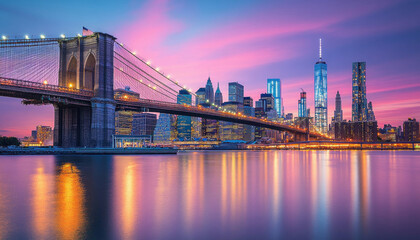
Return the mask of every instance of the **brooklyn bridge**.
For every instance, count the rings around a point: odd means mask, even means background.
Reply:
[[[189,105],[177,104],[176,97],[179,90],[184,89],[195,95],[192,91],[149,61],[130,49],[111,35],[104,33],[97,32],[87,36],[51,38],[42,37],[38,39],[6,39],[0,40],[0,96],[21,98],[25,104],[52,104],[54,108],[54,145],[64,147],[110,147],[112,143],[112,136],[115,131],[115,112],[121,110],[128,110],[142,112],[155,112],[198,117],[250,125],[288,132],[295,135],[296,140],[327,139],[325,135],[312,131],[308,128],[300,128],[264,119],[247,116],[240,113],[226,111],[222,106],[216,106],[212,109]],[[125,96],[114,96],[114,90],[128,86],[141,95],[135,99]]]

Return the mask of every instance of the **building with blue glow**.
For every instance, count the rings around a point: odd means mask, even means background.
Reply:
[[[240,84],[237,82],[230,82],[228,86],[229,90],[228,89],[229,94],[228,99],[230,102],[235,102],[242,103],[243,105],[244,97],[244,86]]]
[[[315,126],[317,130],[323,133],[327,133],[328,129],[328,109],[327,86],[327,66],[326,62],[322,60],[322,55],[321,40],[320,38],[319,60],[315,63],[314,70],[314,97],[315,105],[314,103],[315,109]]]
[[[222,105],[223,101],[223,96],[221,91],[219,87],[219,83],[218,82],[217,88],[215,94],[215,102],[216,106],[220,106],[219,107]]]
[[[282,106],[281,87],[281,83],[280,79],[276,78],[272,79],[267,79],[267,93],[272,94],[272,95],[274,98],[274,108],[276,111],[278,115],[278,117],[281,117],[283,113],[282,112]]]
[[[368,110],[366,92],[366,62],[353,62],[352,65],[352,121],[355,122],[359,121],[364,122],[362,121],[367,121],[368,116]]]
[[[206,102],[209,102],[210,104],[214,103],[214,92],[212,83],[210,77],[209,77],[206,84],[205,89],[205,96]]]
[[[306,92],[302,91],[300,94],[300,100],[298,102],[298,117],[308,117],[307,113],[308,113],[306,105]]]
[[[191,116],[181,116],[181,115],[177,117],[177,131],[178,133],[177,138],[181,140],[190,140],[191,138],[191,133],[192,125]],[[192,101],[192,97],[190,93],[186,90],[182,88],[177,96],[177,102],[178,104],[182,104],[191,105]]]

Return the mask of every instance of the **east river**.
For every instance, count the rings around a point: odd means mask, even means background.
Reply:
[[[408,151],[206,151],[202,152],[182,152],[176,155],[96,156],[0,156],[0,239],[281,239],[420,239],[420,152]]]

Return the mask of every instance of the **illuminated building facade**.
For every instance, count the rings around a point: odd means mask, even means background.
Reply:
[[[326,62],[322,60],[322,55],[321,40],[320,38],[319,60],[315,63],[314,70],[314,90],[315,112],[315,126],[317,130],[323,133],[326,133],[328,129],[328,108],[327,85],[327,66]]]
[[[281,117],[283,113],[282,112],[282,106],[281,87],[281,83],[280,79],[276,78],[272,79],[267,79],[267,93],[272,94],[274,101],[273,107],[276,111],[278,115],[278,117]]]
[[[228,85],[229,90],[229,95],[228,100],[231,102],[235,102],[242,103],[243,105],[244,95],[244,89],[243,85],[242,85],[237,82],[230,82]]]
[[[195,102],[196,106],[197,106],[201,104],[205,103],[206,99],[206,93],[205,88],[199,88],[196,92],[196,104]]]
[[[179,115],[181,116],[177,116],[177,138],[181,140],[190,140],[191,138],[191,129],[192,127],[191,116],[183,116]],[[192,101],[192,97],[190,93],[186,90],[182,88],[177,96],[177,103],[180,104],[191,105]]]
[[[300,100],[298,102],[298,117],[307,117],[306,99],[306,92],[302,91],[300,94]]]
[[[250,97],[244,97],[244,106],[254,107],[253,99]]]
[[[171,126],[171,122],[173,122],[173,115],[168,114],[164,113],[160,113],[159,117],[157,121],[153,136],[154,142],[165,143],[166,143],[172,140],[171,137],[171,130],[173,130]]]
[[[377,122],[375,121],[351,122],[343,121],[341,122],[334,122],[334,132],[336,140],[353,141],[358,142],[375,142],[379,139],[377,138],[378,134],[378,129]]]
[[[244,136],[244,125],[230,122],[225,122],[224,121],[220,122],[220,126],[221,124],[220,138],[222,141],[229,140],[243,140]],[[222,104],[223,108],[229,111],[231,111],[237,113],[244,113],[244,107],[242,103],[229,101]]]
[[[255,126],[248,125],[244,125],[244,136],[243,140],[246,141],[253,141],[255,138]],[[252,102],[252,98],[248,97],[248,100],[249,100],[250,98],[251,102],[248,101],[247,103],[246,106],[244,103],[244,115],[249,116],[255,117],[255,108],[247,104],[253,103]]]
[[[366,86],[366,62],[353,62],[352,65],[352,122],[361,121],[367,121],[367,115],[368,109],[367,109]]]
[[[44,126],[38,125],[36,128],[36,139],[42,146],[46,146],[53,145],[53,141],[52,128],[49,126]]]
[[[115,114],[115,134],[118,135],[128,135],[132,134],[132,130],[133,114],[137,113],[136,112],[130,111],[116,111]],[[118,89],[114,91],[114,98],[117,99],[139,99],[140,95],[137,93],[133,91],[131,91],[129,87],[125,87],[125,89]]]
[[[132,135],[140,135],[147,136],[145,135],[152,136],[153,136],[157,121],[157,116],[156,114],[148,113],[138,113],[133,115],[132,131]]]
[[[419,122],[414,119],[409,118],[408,120],[403,123],[403,129],[404,141],[420,141]]]

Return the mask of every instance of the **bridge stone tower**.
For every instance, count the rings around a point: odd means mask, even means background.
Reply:
[[[113,72],[114,46],[115,38],[110,35],[102,33],[94,33],[93,35],[67,40],[60,41],[59,85],[71,88],[90,90],[94,92],[90,106],[86,106],[59,104],[55,104],[55,118],[54,145],[64,147],[112,147],[112,136],[115,131],[115,106],[113,84]]]

